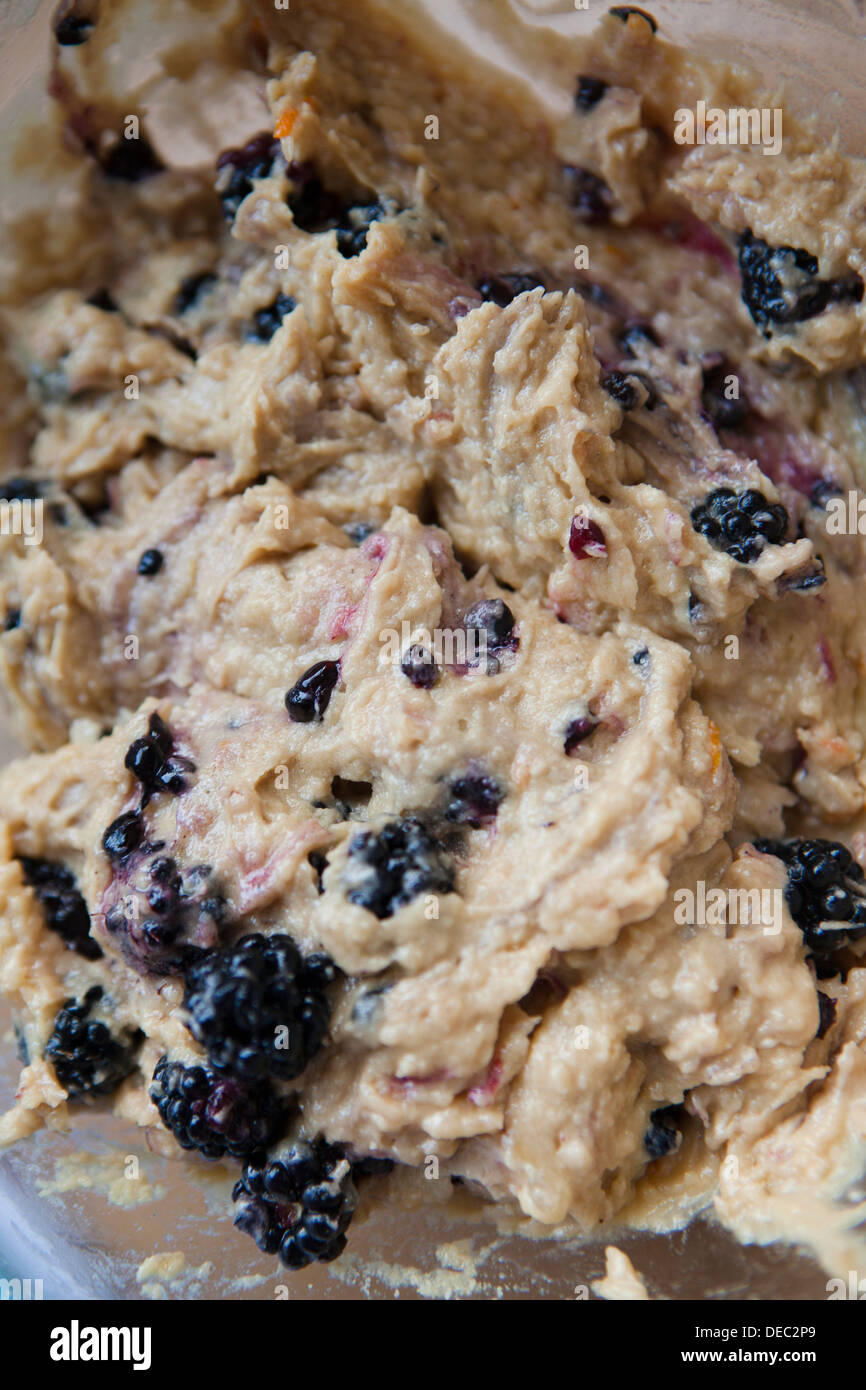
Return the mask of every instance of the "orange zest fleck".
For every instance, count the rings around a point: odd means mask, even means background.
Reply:
[[[281,114],[276,123],[274,130],[274,137],[277,139],[287,138],[291,134],[299,114],[297,108],[288,108]]]
[[[722,742],[720,733],[718,727],[710,720],[710,733],[711,745],[712,767],[713,775],[717,772],[721,763],[722,753]]]

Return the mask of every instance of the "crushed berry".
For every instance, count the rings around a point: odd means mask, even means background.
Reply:
[[[246,335],[248,341],[269,342],[281,324],[285,316],[292,312],[296,306],[296,301],[290,296],[279,292],[273,303],[255,312],[252,319],[252,325]]]
[[[786,900],[791,916],[801,930],[807,947],[817,958],[826,958],[842,947],[866,937],[866,887],[863,870],[843,843],[823,839],[755,840],[755,849],[781,859],[787,870]]]
[[[20,863],[25,881],[32,889],[43,911],[47,926],[61,937],[69,948],[88,959],[98,959],[103,955],[97,943],[90,935],[90,916],[86,901],[80,891],[73,873],[63,864],[43,859],[21,856]]]
[[[483,277],[476,282],[476,287],[483,300],[495,303],[501,307],[505,307],[521,294],[539,288],[546,289],[544,282],[531,272],[513,272],[509,273],[494,274]]]
[[[377,832],[367,831],[355,836],[349,846],[349,856],[344,875],[344,886],[348,900],[370,911],[381,919],[388,917],[422,893],[451,893],[454,889],[454,869],[443,848],[419,819],[412,817],[389,822]]]
[[[593,520],[582,514],[577,514],[572,519],[569,536],[569,549],[576,558],[600,558],[607,554],[606,539],[600,526]]]
[[[125,756],[124,765],[142,785],[144,790],[142,807],[152,794],[163,790],[177,796],[188,788],[185,774],[195,770],[195,765],[188,759],[179,756],[173,752],[174,742],[170,731],[158,714],[154,712],[150,716],[147,735],[133,741]]]
[[[137,573],[142,576],[152,576],[159,572],[162,567],[164,560],[163,553],[158,549],[152,548],[146,550],[140,558],[137,567]]]
[[[173,858],[164,854],[161,845],[125,858],[104,899],[105,928],[134,967],[158,975],[182,973],[203,956],[206,948],[218,944],[220,927],[226,916],[226,901],[213,891],[208,866],[198,866],[182,871]]]
[[[644,1147],[651,1159],[656,1159],[667,1155],[679,1147],[682,1138],[680,1127],[682,1116],[682,1105],[671,1105],[655,1109],[650,1115],[650,1125],[644,1136]]]
[[[609,221],[613,205],[613,195],[607,183],[599,176],[580,166],[567,164],[564,171],[569,199],[579,220],[587,224],[601,224]]]
[[[754,322],[766,332],[770,324],[785,325],[806,321],[820,313],[832,302],[859,302],[863,299],[864,286],[861,277],[855,273],[828,280],[818,278],[819,263],[816,257],[803,249],[790,246],[773,247],[747,229],[738,240],[738,258],[742,284],[742,298]]]
[[[182,280],[174,299],[173,310],[174,315],[180,316],[186,313],[199,299],[202,293],[216,283],[218,278],[216,274],[210,271],[205,271],[186,277]]]
[[[339,678],[339,663],[331,660],[324,660],[316,663],[307,669],[285,696],[285,703],[291,721],[305,723],[322,720],[330,702],[331,696]]]
[[[232,223],[242,203],[252,190],[254,180],[269,177],[281,148],[269,130],[254,137],[244,146],[223,151],[218,158],[216,187],[227,221]]]
[[[602,379],[602,386],[607,392],[621,407],[625,411],[632,410],[639,402],[639,392],[624,373],[616,370],[606,372]]]
[[[121,138],[99,161],[104,174],[111,179],[124,182],[133,183],[141,181],[163,171],[164,166],[145,137],[140,136],[134,139]]]
[[[579,75],[575,96],[575,104],[578,109],[586,111],[591,109],[601,100],[608,88],[608,83],[599,78],[588,75]]]
[[[701,399],[703,410],[717,429],[735,429],[743,423],[751,409],[749,399],[742,390],[734,398],[728,397],[728,377],[735,375],[728,361],[724,361],[703,370]]]
[[[420,645],[413,644],[404,655],[401,664],[401,671],[410,681],[417,688],[428,690],[432,688],[438,680],[440,675],[439,669],[433,655]]]
[[[513,613],[503,600],[497,598],[477,602],[467,612],[464,619],[466,628],[484,633],[489,647],[500,648],[511,641],[515,622]]]
[[[339,227],[336,234],[337,249],[344,258],[351,258],[361,253],[365,248],[369,229],[373,222],[380,220],[384,214],[384,208],[378,203],[367,206],[359,206],[349,209],[346,218],[348,225]]]
[[[751,489],[741,492],[728,488],[721,488],[710,493],[703,502],[692,509],[691,520],[694,529],[704,536],[715,548],[723,551],[736,561],[746,564],[754,563],[766,544],[782,545],[789,525],[788,513],[781,504],[770,503],[761,492]]]
[[[475,829],[489,825],[495,820],[499,807],[504,797],[504,793],[494,778],[486,775],[470,774],[458,778],[450,785],[449,800],[444,817],[450,821],[467,825]]]
[[[566,728],[564,736],[564,751],[568,756],[599,727],[599,721],[589,716],[583,716],[571,720]]]

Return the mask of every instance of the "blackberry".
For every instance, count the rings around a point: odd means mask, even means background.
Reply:
[[[608,83],[601,79],[590,75],[579,75],[575,95],[575,106],[579,109],[584,111],[592,109],[603,97],[608,88]]]
[[[465,628],[483,633],[490,648],[500,648],[512,642],[515,616],[503,600],[497,598],[477,602],[468,610],[464,618]]]
[[[599,725],[599,721],[588,716],[583,716],[571,720],[566,727],[564,735],[564,752],[569,756],[580,744],[592,734]],[[638,657],[632,659],[637,663]],[[649,654],[644,650],[644,656]]]
[[[329,1262],[341,1254],[346,1244],[346,1231],[358,1204],[351,1165],[342,1146],[318,1138],[312,1142],[300,1140],[272,1155],[258,1154],[246,1164],[232,1195],[239,1208],[233,1224],[252,1237],[259,1249],[268,1254],[278,1254],[282,1263],[291,1269],[300,1269],[314,1262]]]
[[[303,231],[314,233],[335,228],[344,218],[347,211],[345,201],[326,188],[319,178],[311,161],[293,162],[289,166],[288,171],[291,187],[287,200],[296,226]]]
[[[599,176],[580,166],[567,164],[564,169],[567,194],[579,220],[587,224],[601,224],[609,222],[613,207],[613,195],[607,183]]]
[[[615,369],[604,374],[601,383],[606,392],[626,411],[633,409],[639,402],[639,392],[625,374]]]
[[[155,712],[150,715],[147,735],[133,741],[125,754],[124,765],[143,786],[142,808],[151,796],[161,790],[177,796],[187,789],[187,774],[196,770],[193,762],[174,753],[174,743],[172,734],[159,715]]]
[[[608,13],[626,24],[630,16],[637,15],[648,23],[653,33],[657,32],[657,22],[652,15],[640,8],[631,6],[617,6],[609,9]]]
[[[682,1115],[682,1106],[675,1104],[655,1109],[650,1115],[650,1123],[643,1140],[644,1147],[651,1159],[661,1158],[674,1151],[680,1146],[682,1136],[680,1126]]]
[[[242,147],[229,149],[221,153],[217,161],[216,189],[227,221],[233,222],[241,204],[252,190],[254,180],[269,177],[280,151],[279,143],[269,130],[254,137]]]
[[[20,862],[25,882],[32,888],[45,916],[47,926],[61,937],[69,947],[87,959],[99,959],[103,952],[90,934],[90,916],[86,901],[79,890],[73,873],[63,864],[43,859],[22,856]]]
[[[349,209],[345,219],[347,224],[338,228],[336,234],[337,248],[342,256],[347,259],[358,255],[365,248],[369,229],[373,222],[380,220],[385,213],[379,202],[368,206],[357,206]]]
[[[85,15],[77,14],[75,5],[63,7],[64,12],[60,14],[54,22],[53,31],[56,42],[61,46],[78,46],[85,43],[89,38],[95,26],[95,21]]]
[[[703,411],[717,429],[735,429],[743,423],[750,411],[750,402],[743,392],[733,399],[727,396],[728,379],[733,373],[730,364],[724,360],[711,367],[705,368],[702,374],[702,384],[701,399]]]
[[[160,571],[164,562],[163,552],[155,548],[149,548],[142,553],[137,566],[137,573],[141,576],[151,577]]]
[[[285,703],[290,719],[295,722],[305,723],[322,720],[330,702],[331,695],[338,681],[340,672],[339,663],[331,660],[322,660],[307,669],[285,696]]]
[[[21,609],[10,609],[7,613],[3,625],[3,631],[6,632],[14,630],[20,627],[21,623]]]
[[[817,993],[819,1009],[819,1025],[815,1036],[817,1040],[823,1038],[835,1023],[837,1014],[837,1004],[836,1000],[819,989]]]
[[[103,989],[97,985],[89,989],[82,1000],[68,999],[55,1017],[53,1030],[45,1048],[45,1056],[53,1066],[59,1082],[72,1098],[88,1095],[103,1095],[113,1091],[133,1068],[133,1039],[117,1037],[103,1020],[91,1017],[94,1007],[102,999]]]
[[[33,501],[42,497],[42,484],[39,480],[22,477],[13,477],[0,484],[0,500],[9,501]]]
[[[380,919],[387,918],[422,893],[451,893],[454,889],[454,870],[442,847],[418,817],[410,817],[386,823],[378,832],[367,831],[355,836],[349,846],[349,856],[344,875],[344,886],[349,901],[372,912]]]
[[[202,293],[216,283],[218,278],[214,272],[206,271],[185,277],[182,281],[176,293],[173,306],[173,314],[180,317],[197,303]]]
[[[742,298],[754,322],[767,333],[770,324],[783,326],[808,320],[820,313],[832,302],[859,302],[863,297],[864,286],[861,277],[855,273],[828,280],[818,278],[819,263],[816,257],[804,249],[787,246],[774,247],[747,229],[738,240],[738,259],[742,285]]]
[[[788,513],[781,504],[770,503],[761,492],[751,489],[741,492],[728,488],[722,488],[713,491],[691,511],[692,526],[716,548],[723,551],[736,561],[747,564],[756,560],[766,544],[783,544],[789,521]]]
[[[329,1023],[330,1006],[325,989],[337,976],[337,968],[325,954],[303,958],[289,935],[245,935],[231,948],[208,952],[187,972],[184,1000],[193,1037],[207,1050],[210,1063],[215,1069],[249,1080],[259,1080],[270,1075],[287,1081],[299,1075],[321,1046]]]
[[[296,308],[296,301],[290,296],[279,293],[271,304],[255,312],[252,321],[252,325],[246,336],[248,341],[253,341],[265,343],[269,342],[281,325],[284,318]]]
[[[531,272],[513,272],[509,273],[494,274],[483,277],[476,282],[476,288],[484,300],[494,303],[501,307],[505,307],[521,294],[539,288],[546,289],[544,282]]]
[[[450,786],[449,799],[445,814],[447,820],[477,828],[489,825],[496,817],[499,806],[505,796],[495,779],[488,775],[470,774],[456,779]]]
[[[104,929],[115,939],[124,955],[135,968],[159,975],[178,974],[186,970],[217,944],[226,913],[226,901],[212,890],[209,867],[200,865],[181,871],[174,858],[164,854],[162,846],[136,851],[116,866],[116,876],[106,893],[104,901]]]
[[[171,1062],[164,1054],[155,1068],[149,1093],[163,1123],[184,1150],[194,1149],[207,1159],[243,1158],[267,1146],[275,1140],[284,1121],[284,1109],[268,1082],[247,1083],[217,1074],[207,1066]]]
[[[755,849],[782,859],[787,871],[786,900],[791,916],[802,932],[806,945],[816,957],[826,957],[838,949],[866,937],[866,885],[863,871],[846,846],[838,842],[818,838],[781,841],[765,839],[755,841]]]
[[[116,818],[106,830],[102,838],[102,846],[109,859],[121,860],[127,857],[140,846],[144,836],[144,826],[140,811],[130,811]]]
[[[107,178],[122,182],[135,183],[150,177],[164,170],[164,166],[146,138],[140,136],[134,139],[121,138],[108,152],[100,157],[99,162],[103,172]]]
[[[440,675],[439,669],[433,655],[420,645],[413,644],[404,655],[401,662],[401,671],[409,679],[412,684],[418,688],[429,690],[436,684]]]

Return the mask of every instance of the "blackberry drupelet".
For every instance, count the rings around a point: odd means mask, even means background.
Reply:
[[[484,300],[494,303],[501,307],[505,307],[521,294],[539,288],[546,288],[543,281],[531,272],[512,272],[485,276],[477,281],[476,288]]]
[[[589,75],[579,75],[575,95],[575,105],[577,109],[585,111],[593,108],[601,100],[608,88],[608,83],[602,79]]]
[[[162,567],[164,560],[162,552],[156,548],[149,548],[142,553],[137,566],[137,573],[144,577],[151,577],[158,573]]]
[[[819,264],[816,257],[804,249],[788,246],[775,247],[755,236],[747,228],[738,241],[738,259],[742,285],[742,298],[754,322],[767,333],[770,325],[783,326],[805,321],[822,312],[830,303],[859,302],[863,299],[864,285],[860,275],[853,273],[827,280],[818,279]]]
[[[226,902],[214,889],[209,865],[193,865],[183,869],[159,846],[150,846],[128,857],[116,867],[116,876],[106,894],[104,925],[126,958],[137,969],[158,975],[181,974],[216,945],[226,913]]]
[[[449,800],[445,813],[446,820],[468,825],[477,829],[491,824],[505,795],[493,777],[480,774],[469,774],[458,778],[450,785]]]
[[[249,1161],[233,1191],[233,1200],[241,1206],[233,1224],[252,1237],[259,1249],[268,1254],[278,1254],[282,1263],[291,1269],[300,1269],[314,1262],[329,1262],[341,1254],[346,1244],[346,1232],[358,1203],[352,1168],[343,1148],[319,1138],[312,1142],[300,1140],[274,1155],[260,1154]]]
[[[130,811],[123,814],[115,819],[106,830],[102,838],[102,846],[109,859],[118,860],[125,859],[141,845],[144,835],[144,823],[139,811]]]
[[[330,1005],[325,991],[339,973],[331,960],[323,954],[302,958],[292,938],[284,934],[269,936],[254,934],[242,938],[231,948],[207,952],[187,973],[184,1000],[193,1037],[206,1048],[212,1067],[246,1080],[259,1080],[270,1075],[287,1081],[299,1075],[321,1046],[329,1023]]]
[[[751,409],[749,400],[742,391],[735,397],[728,397],[728,378],[737,375],[729,363],[723,360],[715,365],[704,369],[702,373],[702,384],[701,401],[703,411],[717,429],[736,429],[745,421]]]
[[[268,1082],[247,1083],[217,1074],[210,1067],[172,1062],[164,1055],[157,1063],[149,1093],[163,1123],[175,1137],[182,1148],[195,1150],[208,1160],[225,1157],[244,1158],[274,1142],[284,1120],[284,1108]]]
[[[281,325],[284,318],[296,308],[296,301],[290,296],[280,292],[271,304],[255,312],[252,321],[252,325],[247,334],[247,340],[263,343],[269,342]]]
[[[484,635],[489,647],[497,649],[512,643],[515,618],[513,613],[503,600],[497,598],[481,600],[473,605],[467,612],[464,618],[464,623],[467,629],[474,630]]]
[[[280,152],[279,142],[275,140],[270,131],[265,131],[255,137],[242,147],[225,150],[218,158],[216,188],[227,220],[232,223],[242,203],[252,190],[254,180],[268,177]]]
[[[680,1124],[682,1116],[682,1105],[674,1104],[656,1109],[650,1113],[650,1124],[644,1136],[644,1148],[652,1160],[663,1157],[677,1149],[681,1142]]]
[[[815,956],[825,956],[866,936],[866,884],[863,870],[843,843],[818,838],[814,839],[792,839],[785,841],[763,839],[755,841],[755,849],[776,856],[785,864],[788,878],[785,895],[790,914],[802,932],[807,946]]]
[[[147,734],[133,741],[125,756],[124,765],[143,786],[142,808],[152,795],[163,790],[177,796],[187,789],[187,774],[195,770],[195,765],[188,759],[174,754],[174,741],[171,732],[156,712],[150,715]]]
[[[781,504],[771,503],[761,492],[751,489],[741,492],[728,488],[713,490],[699,505],[692,508],[691,521],[694,529],[704,536],[715,548],[723,551],[736,561],[747,564],[754,563],[766,544],[783,544],[789,522],[788,512]]]
[[[25,882],[32,888],[43,910],[47,926],[61,937],[69,947],[87,959],[99,959],[103,952],[90,934],[90,916],[86,901],[78,888],[74,875],[66,866],[52,861],[22,856],[20,861]]]
[[[617,370],[612,370],[603,375],[601,383],[606,392],[617,402],[624,411],[629,411],[637,405],[640,399],[639,391],[628,378],[627,375]]]
[[[345,225],[338,228],[336,234],[337,248],[342,256],[347,259],[356,256],[365,249],[369,229],[373,222],[380,220],[384,214],[384,208],[378,203],[366,206],[356,206],[349,209],[345,217]]]
[[[389,822],[377,832],[367,831],[355,836],[349,846],[349,856],[344,875],[344,885],[349,901],[372,912],[381,919],[388,917],[422,893],[448,893],[454,890],[455,872],[442,846],[418,818],[411,817]]]
[[[324,660],[316,663],[305,671],[285,696],[285,703],[290,719],[294,722],[306,723],[315,721],[321,722],[328,707],[332,693],[338,681],[340,672],[339,663],[331,660]]]
[[[72,1098],[88,1095],[101,1095],[111,1093],[131,1071],[134,1064],[133,1040],[128,1036],[124,1038],[116,1036],[104,1021],[91,1017],[93,1009],[102,997],[102,988],[97,985],[89,989],[82,1000],[68,999],[56,1016],[52,1033],[45,1047],[45,1056],[52,1065],[60,1083]]]
[[[587,224],[603,224],[608,222],[613,208],[613,195],[609,186],[602,178],[589,170],[576,165],[564,165],[564,173],[568,196],[578,219]]]
[[[416,688],[430,690],[439,680],[440,671],[432,654],[422,646],[414,643],[405,653],[401,662],[401,671]]]

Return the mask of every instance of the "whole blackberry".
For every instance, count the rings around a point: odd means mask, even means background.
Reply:
[[[682,1116],[682,1106],[674,1104],[656,1109],[649,1115],[650,1123],[643,1140],[644,1148],[652,1160],[663,1157],[677,1149],[680,1145],[682,1137],[680,1127]]]
[[[863,870],[843,843],[817,838],[781,841],[765,839],[755,841],[755,849],[782,859],[787,871],[786,900],[791,916],[803,933],[805,942],[815,956],[825,956],[866,936],[866,887]]]
[[[265,131],[250,140],[245,146],[226,150],[218,157],[216,188],[227,220],[232,223],[241,204],[252,190],[254,180],[269,176],[280,151],[279,142],[275,140],[270,131]]]
[[[79,890],[74,875],[65,865],[44,859],[23,857],[20,861],[25,882],[32,888],[43,910],[47,926],[61,937],[69,947],[88,959],[98,959],[103,955],[100,947],[90,934],[90,916],[86,901]]]
[[[771,503],[761,492],[751,489],[741,492],[728,488],[721,488],[713,491],[699,504],[692,509],[691,520],[694,529],[704,536],[715,548],[723,551],[736,561],[746,564],[753,563],[758,557],[766,544],[782,544],[789,524],[788,512],[781,504]]]
[[[291,1269],[300,1269],[314,1262],[329,1262],[341,1254],[347,1242],[345,1233],[357,1206],[357,1194],[352,1177],[352,1167],[341,1146],[328,1143],[321,1137],[312,1142],[301,1140],[272,1155],[257,1155],[247,1163],[232,1195],[239,1208],[233,1224],[252,1237],[259,1249],[268,1254],[278,1254],[282,1263]]]
[[[506,307],[519,295],[537,288],[545,288],[543,281],[531,272],[511,272],[485,276],[477,281],[476,288],[484,300],[494,303],[501,307]]]
[[[858,302],[863,299],[864,285],[859,275],[854,273],[827,280],[818,279],[819,262],[815,256],[803,249],[785,245],[776,248],[747,230],[739,237],[738,258],[742,284],[742,298],[754,322],[766,332],[770,324],[783,326],[808,320],[821,312],[832,302]]]
[[[249,1083],[220,1075],[208,1067],[171,1062],[164,1054],[155,1068],[149,1094],[158,1111],[163,1124],[171,1131],[183,1149],[195,1150],[208,1160],[226,1157],[243,1158],[265,1147],[274,1141],[284,1120],[284,1108],[268,1082]]]
[[[505,794],[493,777],[480,774],[468,774],[457,779],[450,785],[449,800],[445,813],[446,819],[478,829],[490,824],[495,820],[499,806]]]
[[[454,889],[454,870],[442,847],[419,819],[412,817],[389,822],[377,832],[367,831],[355,836],[349,846],[349,856],[344,875],[344,887],[349,901],[371,911],[380,919],[388,917],[422,893],[451,893]]]
[[[254,934],[241,938],[234,947],[207,952],[187,973],[184,1001],[189,1014],[189,1028],[196,1040],[206,1048],[212,1067],[247,1080],[259,1080],[269,1075],[287,1080],[298,1076],[321,1046],[331,1014],[326,990],[339,973],[331,960],[323,954],[302,958],[292,938],[284,934],[269,936]]]
[[[88,1095],[109,1094],[133,1069],[133,1042],[129,1036],[122,1038],[115,1035],[106,1022],[91,1016],[103,993],[102,988],[97,985],[89,989],[82,1000],[68,999],[55,1017],[53,1030],[45,1048],[45,1057],[51,1062],[60,1083],[72,1098]]]

